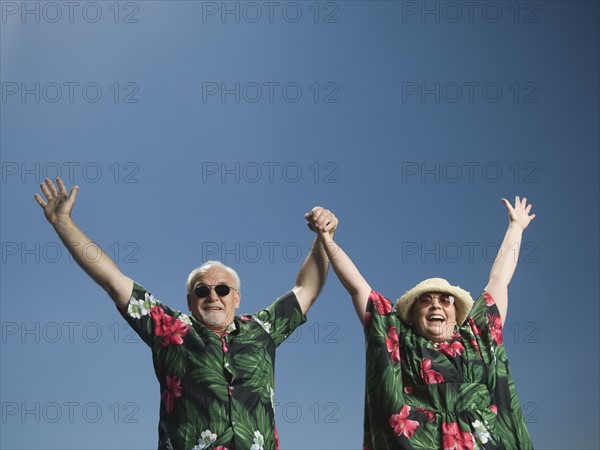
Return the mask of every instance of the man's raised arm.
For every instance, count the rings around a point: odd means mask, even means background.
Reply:
[[[305,216],[309,222],[309,228],[317,233],[311,249],[298,274],[293,291],[297,298],[303,313],[305,315],[316,299],[325,282],[328,270],[329,262],[324,247],[322,233],[328,233],[332,235],[337,227],[338,221],[336,217],[329,211],[321,207],[314,207],[309,214],[308,212]]]
[[[50,179],[46,179],[40,186],[46,200],[36,193],[34,197],[43,210],[46,218],[53,227],[66,247],[80,267],[98,284],[107,292],[121,311],[126,309],[133,286],[133,280],[123,275],[116,265],[107,254],[81,231],[71,218],[71,214],[79,187],[74,186],[69,194],[61,178],[56,178],[58,189]],[[87,256],[93,254],[93,259]]]

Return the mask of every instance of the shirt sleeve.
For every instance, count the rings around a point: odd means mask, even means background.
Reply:
[[[123,317],[146,344],[151,347],[165,339],[165,334],[162,329],[166,326],[174,326],[171,324],[180,322],[180,328],[185,328],[190,325],[189,317],[179,311],[173,310],[169,307],[163,304],[142,286],[134,281],[132,292],[125,312],[120,311]]]
[[[292,290],[285,294],[277,299],[265,309],[260,311],[252,316],[252,319],[261,324],[264,329],[269,333],[277,347],[299,326],[306,322],[306,317],[303,313],[296,297]]]

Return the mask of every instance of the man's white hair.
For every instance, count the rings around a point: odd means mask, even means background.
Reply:
[[[235,286],[232,286],[239,291],[241,287],[241,282],[239,277],[236,271],[232,268],[226,265],[219,261],[207,261],[200,266],[196,268],[188,275],[186,283],[186,292],[191,293],[192,283],[197,274],[201,274],[207,271],[213,267],[218,267],[229,271],[234,278],[235,282]]]

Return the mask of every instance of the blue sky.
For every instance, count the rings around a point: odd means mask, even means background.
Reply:
[[[158,1],[108,2],[1,2],[0,58],[1,234],[1,448],[12,449],[143,449],[156,447],[159,395],[148,349],[131,332],[106,295],[72,262],[32,197],[42,177],[61,175],[68,185],[80,185],[74,216],[77,223],[116,260],[121,269],[170,306],[184,309],[186,274],[206,259],[219,259],[237,269],[242,279],[242,312],[255,312],[291,287],[313,237],[302,216],[316,204],[332,209],[341,221],[336,237],[373,287],[394,300],[425,277],[442,276],[477,295],[483,288],[508,221],[500,197],[528,196],[537,216],[525,234],[521,261],[510,287],[510,306],[504,334],[511,367],[534,445],[539,449],[599,448],[598,254],[599,80],[598,2],[416,2],[372,1],[228,2]],[[283,449],[359,449],[362,440],[364,361],[362,332],[347,295],[332,272],[322,293],[308,316],[308,322],[279,349],[276,370],[276,418]]]

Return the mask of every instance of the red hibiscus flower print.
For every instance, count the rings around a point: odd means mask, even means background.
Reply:
[[[226,447],[222,446],[217,446],[219,447],[215,447],[214,450],[229,450]]]
[[[497,406],[495,405],[490,405],[490,408],[492,412],[497,415],[498,413]]]
[[[150,314],[155,323],[155,324],[162,323],[162,318],[164,315],[164,309],[160,306],[153,306],[150,312]]]
[[[428,359],[423,359],[421,366],[421,375],[427,384],[436,384],[444,381],[442,374],[431,369],[432,365],[432,361]]]
[[[398,436],[403,435],[408,438],[411,438],[419,426],[420,425],[418,421],[408,420],[408,416],[410,411],[410,407],[408,405],[404,405],[399,413],[400,414],[395,414],[390,417],[389,422],[390,426],[394,429],[394,433]]]
[[[223,337],[221,338],[222,342],[222,349],[223,353],[227,353],[228,349],[225,338]]]
[[[413,387],[409,386],[405,386],[403,389],[404,393],[408,395],[411,395],[413,392]]]
[[[425,408],[417,407],[416,408],[416,409],[419,413],[424,415],[426,419],[427,420],[432,423],[435,421],[435,415],[434,411]]]
[[[484,292],[483,295],[486,301],[486,304],[487,306],[491,306],[495,304],[495,303],[492,297],[488,292]]]
[[[503,344],[502,328],[502,324],[501,320],[500,315],[492,315],[488,313],[487,315],[489,323],[489,328],[493,339],[496,343],[499,346]]]
[[[389,314],[392,310],[392,303],[380,294],[372,290],[369,296],[369,299],[373,304],[375,308],[380,315]]]
[[[444,423],[442,424],[443,442],[443,450],[473,450],[474,444],[473,436],[469,433],[460,430],[458,424],[455,422],[450,424]]]
[[[470,341],[472,346],[477,352],[481,357],[481,352],[475,336],[480,335],[481,335],[481,331],[478,327],[475,322],[472,318],[469,318],[468,321],[473,333],[473,336]]]
[[[172,317],[166,314],[161,306],[154,306],[151,311],[151,316],[155,324],[155,333],[158,337],[162,337],[161,345],[166,346],[173,344],[179,345],[183,343],[183,339],[187,334],[189,330],[189,326],[180,320]]]
[[[470,317],[468,320],[474,335],[479,335],[481,334],[481,330],[478,327],[473,319],[473,318]]]
[[[181,397],[182,395],[181,379],[176,376],[167,375],[166,380],[167,387],[162,394],[161,399],[165,405],[165,408],[170,414],[173,410],[174,402],[176,398]]]
[[[392,359],[395,363],[400,361],[400,352],[398,336],[397,330],[395,326],[392,326],[387,333],[388,337],[385,338],[386,345],[388,350],[391,354]]]
[[[442,343],[439,348],[440,351],[448,356],[453,357],[457,355],[461,355],[464,350],[464,347],[462,343],[458,341],[449,343],[447,342]]]

